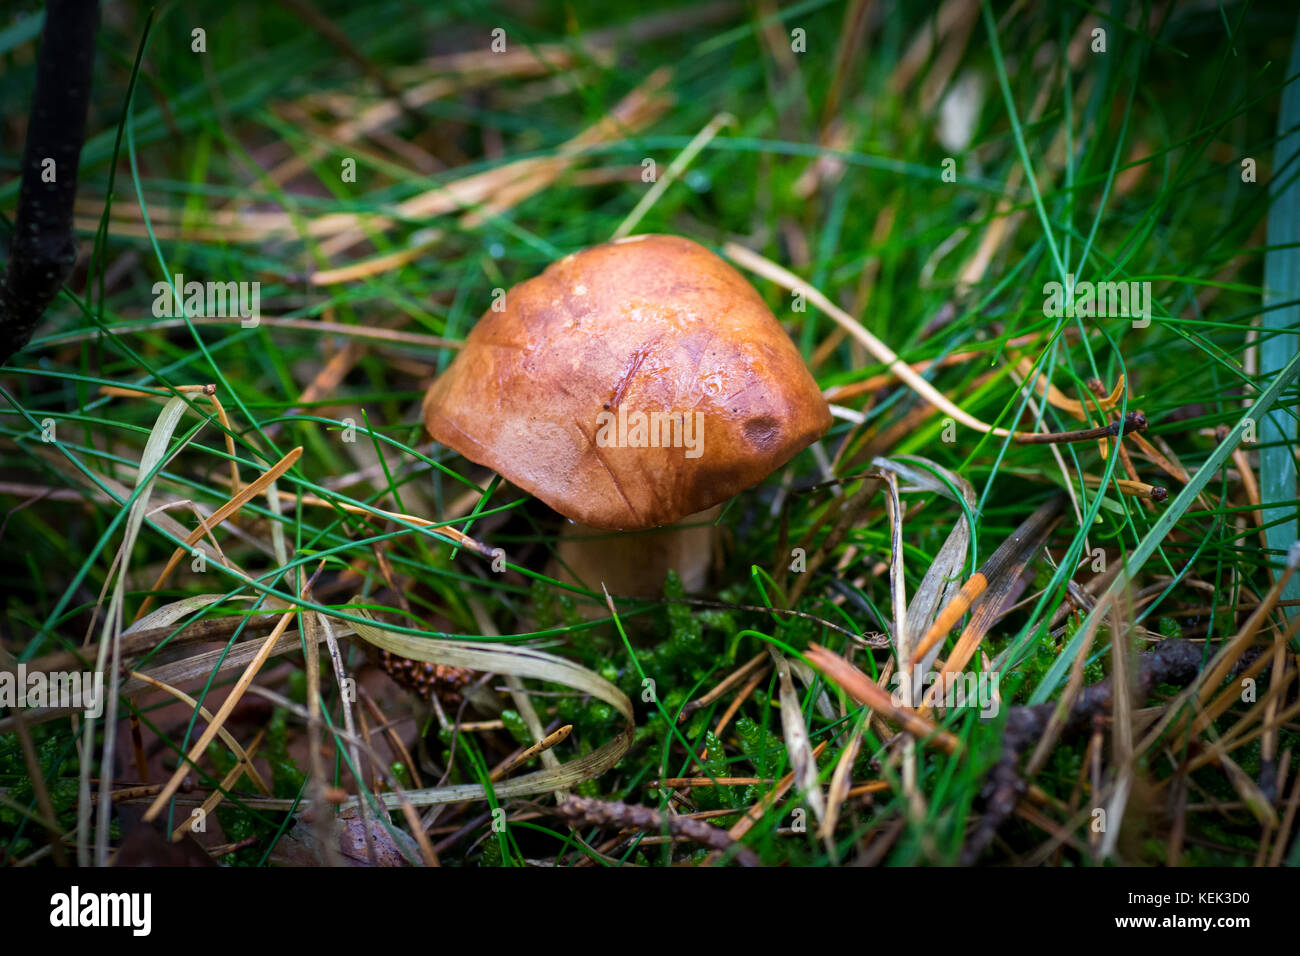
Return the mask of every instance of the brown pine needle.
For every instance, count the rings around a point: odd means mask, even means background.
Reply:
[[[240,778],[253,769],[251,761],[267,731],[263,727],[257,734],[247,750],[204,801],[199,809],[199,814],[192,813],[181,822],[172,833],[171,840],[177,843],[192,828],[197,820],[213,812],[225,798],[226,794],[233,788]]]
[[[764,667],[757,671],[743,686],[730,703],[719,719],[714,731],[715,735],[720,737],[735,715],[771,671],[770,667]]]
[[[308,275],[308,282],[314,286],[324,286],[344,283],[373,277],[401,267],[422,257],[443,238],[443,232],[435,230],[405,248],[335,268],[316,271]]]
[[[742,683],[757,670],[763,668],[768,659],[766,652],[760,652],[738,668],[707,693],[683,706],[679,717],[683,719],[698,710],[709,705],[723,696],[733,688]]]
[[[863,672],[839,655],[814,643],[805,654],[810,664],[862,705],[870,707],[886,719],[899,725],[915,737],[928,739],[932,744],[949,753],[960,752],[960,742],[950,733],[937,727],[931,720],[917,712],[894,703],[891,694],[877,685]]]
[[[223,727],[218,731],[218,735],[241,764],[246,764],[248,776],[256,788],[266,796],[272,795],[271,789],[251,761],[251,754],[245,751],[235,738]],[[128,676],[164,691],[198,712],[200,717],[207,723],[211,723],[214,718],[208,709],[199,705],[197,701],[185,692],[147,674],[132,670]]]
[[[161,590],[176,567],[187,553],[186,549],[192,547],[209,532],[237,512],[254,497],[264,490],[298,461],[304,451],[301,445],[290,451],[278,462],[251,483],[240,490],[214,512],[208,521],[203,522],[185,538],[185,548],[177,548],[160,574],[137,612],[135,620],[139,620],[153,604],[157,592]]]
[[[231,483],[235,491],[239,491],[239,477],[235,457],[235,449],[231,424],[226,412],[217,395],[217,387],[214,383],[202,385],[182,385],[173,387],[175,392],[189,394],[198,393],[207,397],[215,410],[219,421],[222,425],[231,474]],[[166,397],[166,391],[147,391],[128,387],[105,385],[100,388],[101,394],[118,397]]]
[[[214,739],[265,663],[283,632],[297,615],[297,609],[291,609],[283,614],[277,624],[247,666],[212,720],[177,768],[175,772],[143,817],[144,822],[150,822],[157,818],[189,772],[191,764],[195,766],[210,742]],[[304,600],[311,584],[310,580],[304,587],[300,595]]]

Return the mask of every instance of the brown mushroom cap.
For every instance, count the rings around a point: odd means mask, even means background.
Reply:
[[[506,293],[503,311],[488,310],[469,334],[460,353],[428,391],[424,404],[425,424],[434,438],[535,496],[569,518],[603,529],[637,530],[670,524],[722,501],[759,482],[828,430],[830,410],[794,345],[755,290],[733,268],[702,246],[677,236],[646,235],[619,240],[570,255]],[[673,412],[682,414],[675,433],[663,424]],[[636,430],[637,421],[654,423],[659,412],[658,429]],[[700,444],[692,448],[692,425],[700,426]]]

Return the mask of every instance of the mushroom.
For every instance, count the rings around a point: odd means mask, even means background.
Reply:
[[[479,319],[456,358],[428,390],[423,407],[426,427],[435,439],[533,495],[575,523],[565,527],[557,557],[572,579],[622,595],[655,594],[672,566],[692,591],[703,585],[711,553],[712,508],[758,483],[826,432],[832,422],[828,406],[796,348],[761,298],[736,270],[696,242],[669,235],[639,235],[586,249],[554,262],[540,275],[515,286]]]

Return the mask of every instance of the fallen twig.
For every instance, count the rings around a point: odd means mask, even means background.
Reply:
[[[686,838],[702,846],[721,852],[736,849],[735,860],[743,866],[760,866],[761,862],[753,851],[737,844],[728,833],[701,820],[683,816],[669,815],[650,807],[587,798],[571,795],[558,804],[551,812],[574,824],[642,831],[667,832],[672,835]]]

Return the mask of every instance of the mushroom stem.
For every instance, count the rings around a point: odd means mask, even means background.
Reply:
[[[721,511],[721,505],[690,515],[673,525],[641,532],[619,532],[604,530],[575,522],[567,523],[559,538],[557,551],[548,568],[548,574],[567,583],[576,584],[598,592],[603,584],[611,595],[627,597],[656,597],[662,595],[665,578],[670,569],[676,571],[687,593],[697,593],[705,589],[716,536],[716,521]]]

